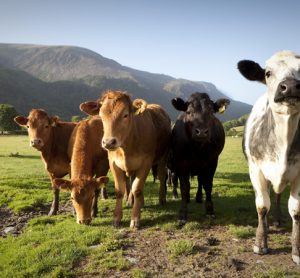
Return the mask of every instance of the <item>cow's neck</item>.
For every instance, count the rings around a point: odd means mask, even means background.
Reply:
[[[279,113],[275,112],[272,112],[274,119],[275,126],[274,127],[274,133],[276,134],[276,138],[278,143],[278,145],[283,152],[288,153],[288,151],[294,139],[298,126],[300,115],[300,113],[286,114]]]
[[[53,139],[54,135],[53,137],[53,133],[52,131],[49,139],[49,142],[43,146],[43,148],[41,150],[41,155],[43,159],[47,162],[49,162],[51,158],[53,151],[54,144],[53,141],[54,141]]]

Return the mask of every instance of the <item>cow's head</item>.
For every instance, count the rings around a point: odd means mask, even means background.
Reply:
[[[40,150],[46,145],[47,145],[51,137],[52,130],[56,125],[59,120],[57,116],[49,117],[45,111],[41,109],[32,109],[29,114],[28,117],[24,117],[20,116],[15,117],[14,120],[18,125],[23,126],[27,128],[30,142],[30,146]]]
[[[71,192],[71,198],[74,208],[76,212],[77,222],[79,224],[89,224],[92,219],[92,211],[93,203],[95,195],[95,190],[99,188],[104,186],[108,181],[108,177],[104,176],[98,178],[80,179],[75,179],[70,181],[63,179],[55,179],[54,184],[57,188],[61,188],[63,190]]]
[[[268,61],[267,59],[265,70],[258,64],[249,60],[243,60],[238,63],[238,68],[241,74],[247,79],[251,81],[258,81],[266,85],[269,103],[277,112],[284,113],[289,113],[289,111],[300,111],[300,56],[290,51],[284,51],[274,54]]]
[[[119,91],[106,91],[102,96],[100,100],[96,102],[86,102],[81,104],[80,107],[81,110],[90,115],[98,115],[102,118],[104,133],[102,141],[102,145],[105,149],[110,150],[115,150],[119,147],[121,147],[123,143],[129,134],[131,129],[130,128],[134,117],[142,113],[146,109],[147,103],[141,99],[137,99],[132,101],[127,93]]]
[[[184,112],[183,118],[188,136],[192,139],[196,141],[202,142],[209,141],[211,136],[211,128],[212,124],[215,119],[214,113],[223,113],[227,107],[231,102],[227,99],[220,99],[215,102],[212,101],[209,96],[205,93],[200,93],[196,92],[191,95],[187,101],[185,101],[180,98],[174,98],[172,101],[172,105],[178,110]]]

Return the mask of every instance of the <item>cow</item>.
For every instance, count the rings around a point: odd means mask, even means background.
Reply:
[[[71,135],[69,147],[69,151],[71,158],[71,180],[67,180],[60,178],[55,178],[54,183],[57,187],[71,192],[71,198],[76,214],[78,224],[89,224],[91,221],[93,216],[97,216],[97,201],[100,188],[109,181],[106,175],[107,175],[109,168],[107,153],[108,152],[101,147],[101,142],[103,134],[103,125],[101,119],[96,116],[92,117],[92,118],[79,122]],[[97,178],[93,178],[95,174]]]
[[[167,155],[171,131],[171,122],[169,117],[163,108],[156,104],[147,104],[143,99],[135,99],[133,102],[127,92],[109,90],[104,92],[99,101],[86,102],[81,105],[81,110],[91,115],[99,114],[103,122],[104,132],[102,142],[102,146],[108,150],[110,169],[113,175],[115,183],[116,203],[113,220],[114,226],[119,226],[122,216],[122,201],[126,186],[126,176],[130,177],[134,177],[132,184],[132,191],[134,198],[130,226],[132,228],[139,228],[140,224],[140,212],[143,201],[143,190],[146,178],[152,166],[157,164],[158,178],[160,182],[160,189],[159,200],[161,204],[166,202],[166,165]]]
[[[179,179],[181,195],[181,205],[179,219],[181,225],[185,224],[187,220],[188,206],[190,199],[190,176],[197,176],[198,180],[198,190],[196,196],[196,202],[202,203],[202,185],[206,194],[205,206],[206,210],[206,214],[214,216],[214,212],[213,203],[211,197],[213,183],[213,179],[218,163],[218,158],[223,149],[225,141],[225,134],[222,124],[219,119],[214,116],[215,112],[224,112],[230,101],[227,99],[220,99],[215,102],[212,101],[207,93],[194,92],[186,101],[180,98],[176,98],[172,99],[172,104],[174,108],[181,112],[178,117],[172,130],[171,145],[168,166],[171,171],[173,176],[173,181]]]
[[[30,142],[30,146],[41,152],[41,157],[43,161],[50,178],[53,192],[53,201],[48,215],[56,215],[59,207],[59,190],[54,183],[54,179],[63,177],[69,173],[70,173],[70,158],[68,154],[69,139],[76,125],[75,123],[66,122],[60,121],[58,117],[56,116],[49,117],[45,110],[39,109],[32,109],[27,117],[19,116],[15,117],[14,120],[18,125],[27,127]]]
[[[247,79],[251,81],[258,81],[266,85],[267,89],[265,94],[260,97],[254,105],[246,124],[243,147],[248,162],[250,179],[255,192],[255,200],[258,217],[258,224],[256,235],[255,244],[253,248],[254,252],[262,255],[268,253],[267,233],[268,229],[267,220],[267,215],[270,209],[269,184],[271,182],[273,190],[276,194],[280,194],[289,183],[290,185],[290,195],[288,203],[288,210],[293,222],[291,243],[292,245],[292,259],[298,266],[300,263],[300,185],[300,125],[299,121],[300,117],[300,56],[290,51],[282,51],[274,54],[271,58],[267,60],[265,68],[263,68],[256,62],[249,60],[243,60],[238,63],[238,68],[241,74]]]

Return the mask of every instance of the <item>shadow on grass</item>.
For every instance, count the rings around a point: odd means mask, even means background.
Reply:
[[[13,154],[9,154],[7,155],[0,155],[0,157],[3,157],[8,158],[6,157],[13,158],[29,159],[41,159],[41,157],[37,155],[27,155]]]

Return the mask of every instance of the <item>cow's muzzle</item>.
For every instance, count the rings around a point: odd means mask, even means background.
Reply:
[[[103,138],[102,140],[102,144],[103,148],[107,149],[108,150],[115,150],[117,147],[117,139],[113,137],[109,138]]]
[[[77,219],[77,223],[80,224],[89,225],[91,222],[91,218],[87,218],[89,219],[85,219],[81,220]]]
[[[300,80],[290,78],[285,80],[284,80],[278,84],[277,90],[275,94],[274,102],[278,103],[279,102],[287,102],[289,103],[300,102]]]
[[[38,149],[42,148],[44,144],[42,139],[37,138],[35,139],[30,140],[30,146],[35,148]]]

